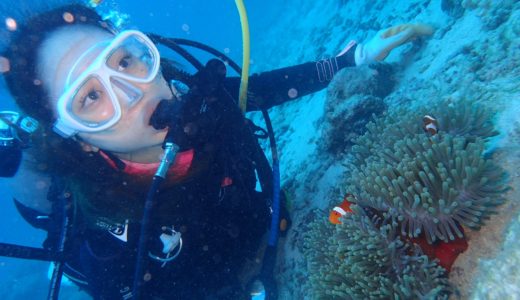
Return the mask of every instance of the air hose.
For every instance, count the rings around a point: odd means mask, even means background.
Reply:
[[[243,113],[247,112],[246,111],[247,103],[247,92],[249,75],[250,55],[250,36],[248,20],[246,10],[244,4],[242,0],[235,0],[236,5],[239,12],[241,24],[242,31],[243,51],[242,69],[241,76],[241,80],[239,98],[239,106]]]
[[[277,299],[277,290],[276,283],[273,277],[274,267],[276,263],[277,245],[279,231],[280,213],[280,175],[279,158],[273,131],[269,116],[266,110],[262,108],[262,113],[265,120],[269,136],[271,150],[273,163],[273,187],[272,214],[268,244],[264,256],[262,268],[259,278],[266,289],[266,299],[271,300]],[[239,106],[244,114],[246,112],[247,104],[247,92],[249,75],[250,55],[250,35],[247,15],[244,4],[242,0],[236,0],[235,2],[240,15],[240,19],[242,28],[243,52],[243,57],[239,98]]]

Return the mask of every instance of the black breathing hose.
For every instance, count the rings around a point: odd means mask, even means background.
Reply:
[[[158,191],[160,185],[164,180],[167,172],[171,164],[172,164],[179,149],[176,145],[168,141],[165,144],[165,153],[161,161],[161,163],[154,177],[146,198],[140,232],[134,279],[132,296],[139,300],[140,296],[141,287],[143,283],[145,274],[144,273],[144,263],[147,249],[146,245],[152,211],[155,204],[155,195]],[[165,138],[169,139],[169,135]]]
[[[265,284],[269,286],[268,299],[276,299],[276,284],[272,277],[272,274],[276,259],[276,241],[278,237],[279,207],[279,198],[280,186],[278,154],[271,124],[269,116],[265,108],[262,113],[268,127],[268,132],[273,158],[273,182],[273,208],[274,210],[272,218],[271,231],[268,248],[261,276]],[[146,198],[140,234],[132,295],[135,299],[139,299],[141,290],[144,280],[143,270],[146,253],[146,244],[150,220],[152,209],[155,204],[154,197],[166,175],[166,171],[174,160],[174,157],[169,159],[169,164],[163,166],[163,161],[159,168],[164,172],[161,177],[159,170],[154,177]],[[154,34],[147,34],[155,43],[161,43],[176,52],[182,56],[196,68],[199,72],[204,71],[206,67],[179,45],[191,46],[208,52],[223,60],[228,64],[239,74],[241,74],[241,68],[231,59],[217,50],[206,45],[193,41],[182,39],[165,38]],[[159,128],[165,128],[164,123],[179,125],[174,122],[167,122],[168,117],[164,112],[159,112],[159,117],[154,121],[152,116],[152,122],[154,127]],[[173,136],[181,129],[177,128],[173,129],[171,127],[164,144],[176,146],[172,141]],[[165,158],[167,157],[168,149],[165,149]],[[173,150],[175,155],[178,148]],[[168,112],[168,107],[164,109]]]

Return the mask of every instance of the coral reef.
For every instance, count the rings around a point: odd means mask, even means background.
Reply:
[[[319,219],[310,224],[304,239],[304,253],[307,258],[310,275],[307,289],[311,294],[311,299],[407,299],[414,298],[441,299],[446,298],[450,291],[445,274],[445,270],[432,262],[417,249],[401,240],[397,231],[397,223],[393,221],[380,224],[374,219],[370,219],[360,207],[353,206],[354,213],[344,216],[342,224],[335,226],[323,220]],[[325,239],[323,244],[315,241]]]
[[[464,10],[459,0],[442,0],[441,3],[441,9],[446,13],[456,18],[462,17]]]
[[[393,131],[403,131],[401,136],[424,135],[421,127],[423,114],[430,114],[438,119],[440,136],[449,134],[451,139],[462,138],[475,143],[477,138],[484,139],[486,148],[483,156],[509,171],[512,187],[520,186],[520,174],[515,168],[518,164],[518,135],[514,132],[518,119],[518,106],[520,65],[520,1],[510,0],[501,1],[485,0],[399,1],[377,0],[360,4],[354,1],[347,1],[337,10],[337,1],[329,2],[307,12],[298,1],[285,2],[284,18],[279,18],[281,26],[271,26],[267,31],[269,38],[259,42],[267,45],[262,53],[262,68],[267,69],[336,54],[351,38],[363,43],[381,29],[398,24],[420,22],[434,25],[437,29],[433,37],[420,47],[416,43],[395,49],[386,62],[397,62],[397,86],[383,101],[394,121],[389,116],[374,121],[372,133],[378,132],[379,136],[371,139],[357,141],[363,152],[357,152],[355,163],[365,164],[367,159],[372,160],[384,146],[392,150],[400,135],[393,135]],[[304,217],[310,209],[327,207],[326,202],[335,202],[328,208],[337,204],[339,186],[347,193],[344,178],[352,174],[343,168],[343,164],[356,136],[362,135],[368,130],[361,127],[371,119],[370,112],[358,120],[350,118],[352,109],[369,112],[355,102],[361,99],[374,100],[374,95],[362,91],[349,94],[348,86],[337,91],[348,91],[334,101],[322,101],[322,94],[306,102],[305,98],[302,106],[314,105],[314,110],[323,114],[318,121],[311,119],[309,128],[305,128],[305,122],[295,116],[302,113],[302,109],[297,110],[288,105],[281,109],[280,123],[287,124],[290,119],[296,126],[287,125],[277,132],[283,142],[303,140],[308,132],[316,133],[315,144],[326,143],[327,149],[319,146],[316,150],[298,158],[293,153],[287,154],[283,174],[297,200],[294,215],[295,224],[284,245],[284,271],[278,274],[282,299],[310,299],[300,285],[309,275],[301,254],[301,236],[306,231],[301,228],[310,221]],[[480,231],[463,230],[471,246],[456,261],[449,276],[464,299],[471,298],[471,293],[485,284],[491,269],[478,267],[477,263],[494,255],[494,249],[502,249],[497,265],[492,271],[496,278],[490,278],[493,284],[490,288],[510,295],[518,292],[506,282],[513,282],[518,275],[514,268],[507,268],[507,257],[518,257],[519,247],[509,247],[502,244],[503,227],[518,216],[518,210],[510,207],[519,197],[517,188],[508,191],[507,198],[512,200],[499,207],[500,215],[494,216]],[[465,104],[431,101],[441,97],[449,97],[456,100],[465,98],[479,104],[479,108]],[[408,106],[407,123],[405,127],[397,107]],[[473,119],[458,117],[445,118],[461,113],[464,109]],[[324,237],[314,240],[324,248],[329,247]],[[501,130],[501,136],[490,138],[496,134],[490,120]],[[465,122],[446,126],[452,119]],[[490,107],[499,113],[495,118],[489,111]],[[336,258],[336,265],[331,264],[332,269],[343,263]],[[281,152],[286,153],[289,148],[287,143]],[[308,19],[314,20],[307,30]],[[483,147],[481,141],[472,147]],[[404,128],[413,128],[412,132],[406,132]],[[295,280],[295,274],[305,274]],[[459,275],[459,281],[453,281],[453,277]],[[481,280],[473,283],[475,275]],[[489,207],[487,211],[494,211],[495,207]],[[297,37],[292,41],[287,36]]]
[[[513,219],[509,227],[504,229],[504,247],[497,249],[498,253],[493,258],[485,258],[478,261],[479,267],[482,271],[476,279],[475,289],[471,290],[471,299],[512,299],[511,295],[520,295],[520,274],[518,271],[518,265],[520,265],[520,245],[518,241],[520,238],[520,218]]]
[[[512,0],[495,1],[489,0],[463,0],[460,5],[465,8],[470,10],[477,9],[480,17],[481,17],[485,25],[486,29],[493,30],[495,29],[507,21],[510,16],[514,6],[516,4],[519,2]]]
[[[399,220],[401,234],[415,238],[424,232],[429,243],[439,240],[449,241],[464,235],[461,225],[474,229],[479,229],[487,218],[495,212],[494,208],[504,202],[503,194],[507,189],[505,172],[488,159],[484,158],[484,139],[496,135],[491,122],[491,112],[485,112],[465,101],[450,104],[444,102],[436,106],[440,133],[431,137],[421,130],[421,118],[427,111],[400,109],[368,125],[368,132],[357,140],[358,144],[352,148],[351,175],[348,180],[348,190],[359,195],[359,204],[376,209]]]
[[[506,172],[484,154],[486,140],[497,135],[492,122],[494,112],[482,109],[468,101],[453,101],[445,98],[432,106],[422,106],[396,109],[368,124],[366,133],[356,139],[347,163],[349,175],[346,186],[348,191],[358,196],[354,211],[342,218],[342,224],[333,226],[323,218],[312,222],[304,235],[303,251],[310,275],[306,289],[312,293],[311,299],[339,299],[378,298],[382,299],[437,298],[447,298],[452,291],[443,268],[423,254],[419,246],[410,244],[410,239],[424,235],[430,244],[438,240],[448,241],[464,237],[464,228],[478,230],[504,200],[503,195],[508,188]],[[435,115],[438,122],[438,132],[433,135],[424,132],[422,118],[426,113]]]

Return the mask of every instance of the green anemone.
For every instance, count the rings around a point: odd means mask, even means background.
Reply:
[[[503,194],[508,188],[506,182],[507,177],[505,172],[491,160],[484,157],[485,140],[497,134],[491,121],[492,113],[466,101],[460,101],[455,103],[446,102],[435,106],[439,110],[428,113],[424,107],[412,110],[400,109],[381,118],[368,125],[366,134],[357,140],[357,145],[352,148],[352,162],[349,166],[351,175],[347,183],[347,189],[357,194],[361,205],[371,207],[385,213],[386,217],[394,217],[400,222],[400,233],[414,238],[424,232],[430,243],[438,239],[446,241],[463,236],[462,226],[478,230],[488,217],[496,211],[496,207],[504,202]],[[434,114],[438,121],[438,134],[431,136],[422,130],[422,118],[426,114]]]
[[[401,299],[422,297],[446,298],[451,290],[448,284],[444,269],[431,261],[417,249],[404,242],[399,238],[397,222],[384,223],[379,225],[368,217],[362,209],[354,205],[352,213],[342,218],[342,225],[333,225],[322,219],[317,220],[310,224],[309,228],[304,237],[304,254],[307,260],[309,273],[308,289],[312,299]]]
[[[424,135],[422,118],[426,115],[434,116],[438,122],[438,131],[456,137],[464,137],[469,143],[478,138],[486,140],[498,134],[493,125],[492,120],[494,115],[494,111],[490,109],[484,109],[476,104],[472,104],[469,100],[452,101],[448,100],[443,100],[436,104],[425,107],[412,107],[414,108],[401,107],[388,112],[383,116],[368,124],[366,133],[355,140],[355,144],[352,149],[352,164],[359,166],[365,164],[367,159],[374,155],[378,156],[381,151],[387,151],[393,148],[394,144],[406,138],[419,134]]]
[[[491,161],[483,157],[484,143],[479,139],[469,144],[466,139],[459,137],[454,138],[447,134],[440,134],[431,139],[423,134],[405,138],[395,143],[390,151],[381,151],[380,155],[371,157],[366,164],[352,170],[350,190],[358,190],[359,204],[374,208],[398,219],[401,233],[415,238],[424,231],[429,242],[439,239],[447,241],[463,236],[460,224],[477,230],[504,200],[502,196],[507,187],[505,173]]]

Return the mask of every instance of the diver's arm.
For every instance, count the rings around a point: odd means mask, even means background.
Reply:
[[[314,62],[311,62],[275,70],[252,75],[249,79],[247,111],[253,111],[262,109],[267,109],[283,103],[324,89],[332,79],[334,75],[342,68],[356,66],[354,56],[356,45],[354,45],[346,52],[339,56]],[[224,84],[227,90],[231,92],[237,100],[240,83],[240,77],[227,77]]]
[[[381,30],[371,39],[361,44],[350,44],[337,56],[332,58],[262,73],[251,76],[248,92],[248,111],[257,110],[274,106],[296,98],[301,97],[325,88],[332,79],[334,74],[344,67],[368,64],[384,60],[393,49],[421,37],[431,36],[435,29],[425,24],[403,24]],[[226,87],[238,100],[238,92],[241,78],[226,78]]]

